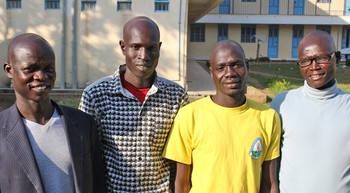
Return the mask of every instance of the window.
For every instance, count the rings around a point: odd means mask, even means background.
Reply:
[[[205,42],[205,24],[191,24],[190,29],[190,42]]]
[[[303,38],[304,34],[304,27],[301,25],[294,25],[293,28],[293,38],[297,38],[301,40]]]
[[[268,45],[268,57],[271,58],[278,58],[279,36],[279,25],[269,25]]]
[[[223,2],[219,4],[219,13],[222,14],[229,14],[230,12],[230,0],[224,0]]]
[[[269,14],[273,14],[278,15],[279,13],[279,0],[269,0]]]
[[[81,9],[82,11],[91,10],[95,10],[96,6],[96,0],[82,0],[81,3]]]
[[[350,47],[350,26],[343,26],[342,41],[341,49],[342,48],[346,48]]]
[[[256,0],[242,0],[242,2],[256,2]]]
[[[321,30],[326,32],[330,34],[331,32],[331,26],[329,25],[317,25],[316,28],[316,30]]]
[[[217,40],[219,43],[219,41],[228,39],[228,24],[218,24],[218,35]]]
[[[60,0],[45,0],[45,9],[60,9]]]
[[[255,36],[253,35],[256,35],[256,26],[252,24],[253,25],[248,24],[250,25],[241,25],[241,42],[244,43],[255,43]]]
[[[292,44],[292,58],[298,58],[298,46],[300,42],[304,35],[304,26],[302,25],[293,25]]]
[[[317,3],[331,3],[331,0],[317,0]]]
[[[155,0],[155,12],[169,11],[169,0]]]
[[[20,9],[21,7],[21,0],[7,0],[6,3],[6,8],[9,9]]]
[[[118,0],[117,5],[117,11],[131,11],[131,2],[132,4],[131,0]]]

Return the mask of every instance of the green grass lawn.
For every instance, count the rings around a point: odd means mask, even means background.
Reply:
[[[285,76],[295,78],[302,78],[302,76],[300,74],[299,67],[293,62],[294,63],[289,62],[281,63],[274,62],[271,62],[267,63],[251,63],[249,68],[251,71],[255,71],[265,73],[276,76]]]
[[[275,95],[285,90],[296,88],[302,86],[304,81],[300,73],[299,67],[295,63],[289,62],[282,63],[274,62],[269,63],[254,63],[250,64],[250,71],[249,76],[258,81],[254,82],[250,82],[251,85],[261,89],[267,89]],[[346,92],[350,92],[350,66],[345,67],[343,64],[337,65],[336,78],[338,82],[338,86]]]
[[[80,98],[80,96],[76,96],[74,97],[70,97],[64,98],[60,100],[57,101],[59,104],[69,106],[74,108],[78,108],[81,96]]]

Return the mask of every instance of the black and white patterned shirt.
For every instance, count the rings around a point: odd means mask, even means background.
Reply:
[[[79,108],[85,112],[92,115],[96,120],[101,138],[106,167],[108,192],[157,192],[161,193],[170,192],[170,165],[168,161],[162,157],[162,153],[165,142],[175,116],[181,106],[187,103],[188,99],[186,91],[179,85],[169,80],[156,76],[155,81],[146,96],[144,103],[142,104],[129,92],[121,86],[120,73],[124,73],[126,65],[122,65],[112,76],[105,77],[93,83],[86,88],[83,93]]]

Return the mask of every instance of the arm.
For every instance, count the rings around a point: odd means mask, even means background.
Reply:
[[[92,151],[91,156],[92,164],[93,176],[93,192],[96,193],[103,193],[107,192],[107,189],[105,177],[105,166],[102,153],[101,144],[100,139],[98,135],[96,126],[94,121],[92,121],[91,139],[91,147]]]
[[[187,92],[184,93],[186,94],[184,94],[181,106],[182,107],[188,104],[189,104],[189,98]]]
[[[272,160],[266,161],[264,161],[262,167],[262,172],[261,176],[262,176],[260,189],[260,193],[279,193],[277,178],[277,166],[279,158],[277,158]]]
[[[187,193],[190,191],[191,185],[190,181],[191,167],[190,165],[179,163],[177,163],[176,175],[175,184],[175,193]]]
[[[95,109],[93,101],[93,97],[90,96],[89,92],[85,89],[82,94],[80,101],[79,106],[78,108],[82,111],[91,115],[95,117],[96,116],[94,111]]]

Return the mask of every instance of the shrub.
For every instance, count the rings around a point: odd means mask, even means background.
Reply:
[[[274,77],[276,78],[269,79],[269,83],[268,85],[270,90],[274,92],[274,93],[278,93],[282,92],[286,90],[290,90],[292,88],[291,86],[291,82],[289,81],[284,80],[286,79],[279,79],[278,77]]]
[[[265,56],[261,57],[260,56],[258,61],[261,62],[270,62],[271,61],[269,57]]]

